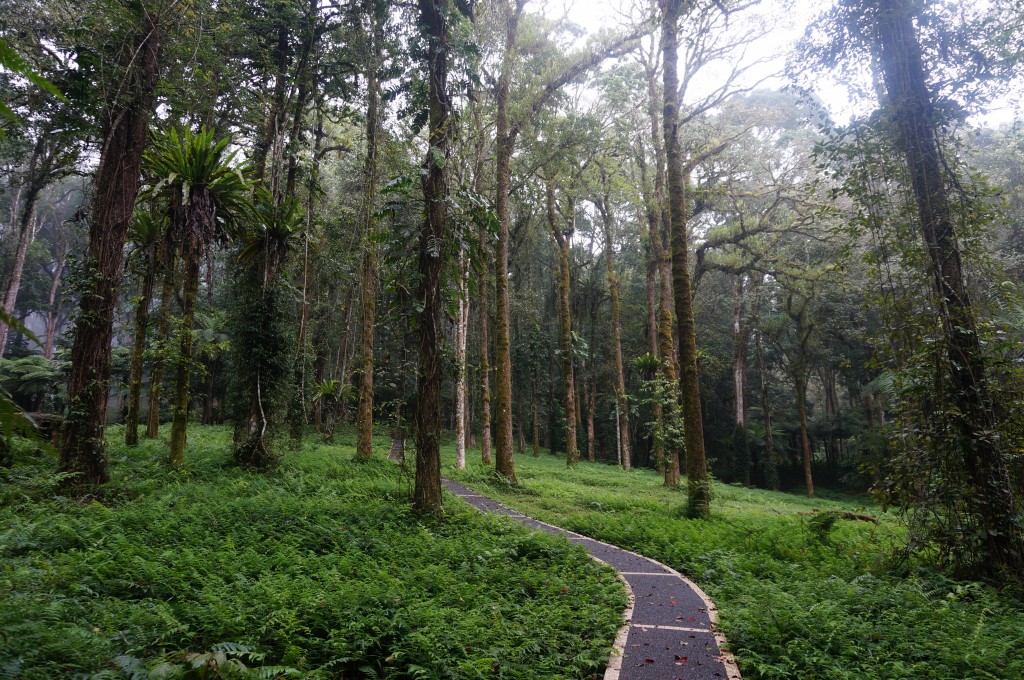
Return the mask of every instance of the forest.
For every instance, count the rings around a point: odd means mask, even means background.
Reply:
[[[613,643],[636,598],[614,562],[588,559],[588,538],[650,558],[714,599],[715,650],[747,678],[1024,678],[1024,294],[1024,8],[1018,0],[592,0],[0,0],[0,667],[0,678],[600,678],[623,656],[611,679],[697,677],[678,652],[671,674]],[[466,507],[478,494],[502,503],[508,518]],[[522,517],[573,533],[550,536],[516,524]]]

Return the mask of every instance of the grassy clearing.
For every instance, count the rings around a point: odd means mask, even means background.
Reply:
[[[453,457],[446,457],[445,472],[525,513],[569,529],[651,556],[690,576],[710,594],[720,608],[723,628],[747,678],[886,679],[1024,679],[1024,603],[978,583],[953,582],[917,564],[894,565],[891,556],[903,533],[898,521],[863,499],[836,497],[810,500],[800,496],[715,484],[712,520],[684,519],[685,493],[661,487],[659,475],[641,469],[626,473],[615,467],[583,463],[568,471],[563,460],[546,454],[540,457],[516,456],[520,490],[493,484],[491,475],[477,463],[461,474],[453,471]],[[838,519],[827,511],[878,514],[880,524]]]
[[[444,522],[418,517],[409,511],[410,479],[383,458],[367,464],[352,463],[353,441],[343,439],[337,447],[311,443],[288,455],[282,472],[269,476],[244,472],[229,464],[230,430],[198,427],[190,430],[186,470],[172,471],[164,464],[165,444],[151,441],[131,452],[120,446],[118,428],[111,433],[114,480],[99,499],[83,502],[58,496],[54,462],[21,449],[0,490],[0,677],[35,678],[263,677],[350,678],[586,678],[603,668],[626,601],[613,575],[563,539],[530,532],[504,519],[485,517],[450,496]]]

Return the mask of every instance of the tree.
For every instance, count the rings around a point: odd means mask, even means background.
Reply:
[[[1024,539],[1017,515],[1016,501],[1009,477],[1005,454],[998,439],[993,436],[997,428],[975,314],[966,282],[959,246],[939,136],[941,119],[928,87],[922,52],[914,24],[915,6],[904,0],[881,0],[873,11],[875,47],[888,97],[885,107],[893,118],[894,144],[904,155],[918,215],[919,227],[930,265],[947,356],[943,368],[948,374],[950,395],[956,407],[948,412],[954,419],[968,484],[972,487],[969,502],[983,536],[986,565],[994,571],[1007,570],[1018,573],[1024,568]]]
[[[149,312],[156,278],[159,272],[159,263],[161,259],[160,253],[171,247],[167,240],[167,224],[165,219],[155,218],[150,213],[138,212],[131,228],[131,238],[136,244],[142,260],[143,274],[142,288],[135,314],[135,327],[129,383],[129,391],[125,425],[125,445],[135,447],[138,443],[138,430],[141,400],[143,362],[150,316]]]
[[[103,484],[108,477],[104,435],[111,363],[111,342],[113,315],[122,274],[122,253],[140,184],[140,178],[149,120],[159,75],[162,28],[158,25],[156,8],[144,2],[132,6],[130,14],[123,19],[132,27],[124,48],[117,52],[123,78],[106,102],[101,116],[102,148],[95,183],[97,189],[93,201],[86,271],[90,273],[89,289],[82,295],[76,324],[69,381],[69,408],[63,431],[60,470],[76,475],[74,484],[84,486]]]
[[[229,137],[216,138],[211,131],[204,130],[194,133],[187,129],[181,132],[173,129],[158,140],[147,154],[147,164],[150,175],[160,179],[151,192],[166,194],[173,237],[180,251],[183,267],[182,294],[182,316],[179,328],[179,347],[169,459],[172,465],[183,465],[190,398],[190,384],[192,357],[194,345],[193,330],[201,267],[210,246],[216,240],[236,233],[236,221],[245,219],[251,212],[250,198],[251,184],[244,176],[245,168],[235,163],[236,152],[228,151]]]
[[[422,307],[419,324],[420,344],[416,397],[416,473],[414,491],[414,509],[439,515],[442,509],[440,467],[441,409],[440,394],[443,371],[441,346],[443,298],[442,272],[444,267],[445,241],[448,236],[448,195],[447,172],[451,143],[451,119],[453,106],[448,84],[450,44],[449,31],[453,18],[448,0],[419,0],[419,22],[426,41],[426,72],[428,83],[428,125],[429,145],[423,167],[422,184],[425,214],[419,241],[419,264],[420,282],[418,299]]]
[[[672,273],[678,341],[681,403],[685,424],[685,465],[688,495],[688,513],[694,517],[706,517],[710,515],[710,488],[708,479],[697,358],[696,333],[688,258],[686,188],[679,136],[678,63],[678,47],[677,32],[683,4],[680,0],[665,0],[662,10],[662,33],[664,102],[663,121],[667,163],[667,186],[671,223]]]
[[[384,31],[381,4],[375,0],[366,0],[366,19],[371,23],[367,32],[368,46],[366,73],[367,93],[366,116],[366,154],[363,174],[364,188],[360,217],[360,224],[364,241],[364,252],[361,281],[362,285],[362,328],[360,353],[359,394],[356,424],[357,428],[356,456],[367,461],[372,457],[374,383],[374,329],[376,321],[377,289],[377,248],[374,216],[380,190],[379,163],[379,149],[382,136],[379,67]]]

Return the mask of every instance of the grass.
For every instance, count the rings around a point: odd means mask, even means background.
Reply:
[[[862,498],[835,496],[820,499],[714,484],[713,518],[693,521],[684,517],[685,492],[664,488],[658,475],[645,469],[626,472],[612,466],[584,463],[567,470],[563,458],[517,455],[518,490],[495,482],[489,470],[474,462],[464,473],[453,470],[454,455],[446,450],[446,473],[528,515],[658,559],[694,579],[717,603],[726,636],[746,678],[885,679],[1024,679],[1024,603],[980,583],[952,581],[922,565],[895,561],[893,557],[905,534],[898,520]],[[837,518],[840,511],[878,515],[879,524]]]
[[[371,463],[353,463],[353,442],[343,437],[337,447],[308,443],[287,455],[283,470],[272,475],[249,473],[231,466],[227,428],[191,428],[186,467],[179,471],[168,469],[164,442],[147,442],[132,451],[116,443],[123,434],[117,427],[110,433],[113,481],[98,497],[84,501],[60,496],[53,459],[16,446],[16,461],[0,491],[0,677],[37,678],[263,677],[348,678],[589,678],[602,670],[625,603],[624,592],[612,573],[563,539],[527,531],[508,520],[481,515],[453,497],[447,497],[445,520],[415,516],[409,506],[410,479],[385,458],[386,446]]]

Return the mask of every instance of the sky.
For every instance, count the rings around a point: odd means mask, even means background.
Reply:
[[[779,90],[790,82],[782,73],[788,54],[811,19],[832,5],[832,0],[763,0],[752,12],[774,25],[772,31],[764,38],[751,45],[745,56],[747,61],[766,60],[749,71],[748,78],[750,82],[765,79],[761,86]],[[604,28],[613,28],[624,24],[624,8],[639,4],[646,4],[646,0],[533,0],[527,10],[542,12],[552,18],[566,14],[570,20],[592,33]],[[836,120],[847,120],[856,113],[864,113],[855,107],[844,84],[822,78],[815,89]],[[1018,93],[1010,93],[1005,97],[992,103],[986,114],[971,120],[975,123],[994,126],[1012,122],[1021,117],[1022,96]],[[722,73],[713,71],[697,86],[711,87],[722,78]],[[967,2],[984,2],[987,0],[963,0]]]

